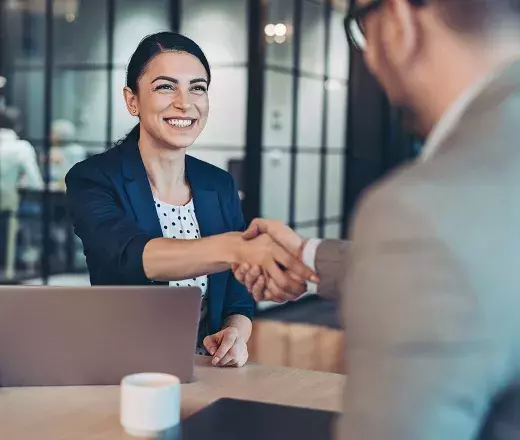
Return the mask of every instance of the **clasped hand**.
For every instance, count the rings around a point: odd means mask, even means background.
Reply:
[[[302,261],[302,256],[305,240],[281,222],[272,220],[255,219],[241,237],[250,243],[250,251],[242,254],[240,262],[233,264],[232,269],[236,279],[247,287],[256,301],[268,300],[280,303],[297,299],[307,291],[307,281],[319,282],[317,277]]]

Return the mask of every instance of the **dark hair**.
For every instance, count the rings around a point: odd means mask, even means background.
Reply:
[[[0,109],[0,129],[6,129],[15,130],[16,126],[16,121],[11,117],[4,111]]]
[[[434,0],[435,5],[439,11],[441,17],[448,26],[458,32],[470,34],[477,34],[492,31],[495,24],[503,23],[504,19],[516,14],[516,19],[520,24],[520,0]]]
[[[144,73],[150,61],[156,56],[165,52],[184,52],[195,56],[203,65],[207,73],[209,86],[211,79],[211,70],[207,59],[201,48],[192,40],[187,37],[177,33],[171,32],[160,32],[146,37],[141,41],[133,54],[127,67],[126,84],[135,94],[138,90],[138,81]],[[140,124],[137,124],[121,142],[130,139],[139,140]]]

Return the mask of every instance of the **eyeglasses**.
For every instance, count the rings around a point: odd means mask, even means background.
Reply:
[[[378,9],[383,4],[384,0],[375,0],[370,3],[359,5],[352,4],[347,15],[344,20],[345,31],[350,42],[357,48],[362,51],[364,51],[366,46],[366,42],[364,24],[364,20],[368,14]]]
[[[366,44],[364,21],[368,14],[376,10],[383,5],[384,0],[373,0],[372,2],[362,5],[356,5],[355,0],[351,0],[351,4],[348,15],[345,17],[344,24],[346,33],[349,40],[358,50],[365,51]],[[423,6],[427,4],[429,0],[407,0],[415,7]]]

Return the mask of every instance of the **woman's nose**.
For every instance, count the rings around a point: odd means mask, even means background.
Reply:
[[[192,104],[191,99],[189,93],[186,93],[182,91],[180,93],[176,94],[175,99],[174,97],[173,105],[180,110],[184,111],[184,112],[189,110],[191,108]]]

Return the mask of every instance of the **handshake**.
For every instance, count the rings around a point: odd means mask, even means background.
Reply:
[[[245,285],[256,301],[267,300],[277,302],[284,302],[294,300],[307,292],[307,280],[318,284],[319,280],[314,272],[302,262],[303,252],[306,241],[291,229],[281,222],[272,220],[256,219],[241,236],[242,242],[235,262],[232,265],[232,270],[237,280]]]

